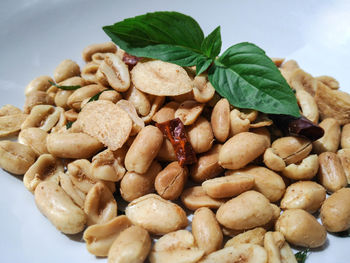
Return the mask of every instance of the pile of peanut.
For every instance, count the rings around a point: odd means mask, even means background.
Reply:
[[[124,262],[137,263],[148,260],[152,263],[193,262],[219,262],[290,263],[297,262],[289,245],[310,248],[320,247],[326,242],[327,232],[340,232],[350,228],[350,188],[346,188],[350,180],[350,95],[337,90],[340,86],[335,79],[325,76],[315,78],[299,68],[295,61],[274,60],[283,75],[294,90],[303,115],[324,129],[324,136],[313,142],[307,138],[284,135],[265,114],[256,111],[235,108],[217,94],[209,82],[206,73],[196,77],[194,68],[186,68],[160,61],[134,58],[111,43],[89,45],[82,53],[86,64],[82,69],[73,61],[65,60],[55,68],[53,77],[41,76],[30,82],[25,91],[26,99],[23,111],[11,105],[3,106],[0,111],[0,167],[13,174],[22,175],[25,187],[33,193],[37,207],[58,230],[66,234],[82,233],[88,251],[98,257],[108,257],[108,263]],[[179,118],[185,126],[188,139],[197,157],[197,162],[183,167],[179,164],[173,146],[155,124]],[[120,198],[128,202],[124,215],[117,215]],[[82,86],[75,90],[65,90],[51,84],[53,82],[61,86]],[[193,211],[191,232],[187,230],[189,210]],[[5,139],[18,134],[18,142]],[[314,215],[320,211],[321,225]],[[93,96],[98,96],[98,100],[90,101]],[[151,237],[157,239],[153,246]]]

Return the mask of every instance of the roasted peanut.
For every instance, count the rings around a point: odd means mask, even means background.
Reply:
[[[318,81],[309,74],[302,70],[302,69],[299,68],[294,70],[287,81],[292,88],[297,91],[300,90],[304,90],[311,94],[313,96],[314,96],[318,86]]]
[[[154,160],[151,165],[145,174],[139,174],[135,172],[127,172],[122,179],[120,183],[120,193],[124,200],[130,202],[140,197],[150,193],[154,192],[155,188],[154,183],[156,177],[161,170],[162,169],[159,163]]]
[[[192,100],[188,100],[181,103],[178,108],[175,112],[175,118],[179,118],[183,123],[185,125],[190,125],[194,123],[198,118],[202,112],[204,108],[204,104],[202,104]]]
[[[226,242],[225,247],[234,246],[238,244],[243,244],[247,243],[250,244],[254,244],[262,246],[264,245],[264,236],[266,232],[266,230],[265,229],[261,227],[257,227],[257,228],[252,229],[237,235],[232,238]]]
[[[348,184],[350,184],[350,149],[342,149],[337,152],[337,156],[338,156],[340,160],[345,174],[347,179]]]
[[[174,148],[172,144],[168,138],[164,138],[163,141],[163,142],[158,152],[156,159],[160,161],[169,161],[167,162],[176,161],[177,159],[177,158]]]
[[[249,132],[243,132],[238,134],[227,140],[220,150],[219,155],[219,164],[223,167],[227,169],[238,169],[243,167],[255,159],[260,155],[268,148],[269,144],[268,140],[263,136],[255,133]]]
[[[298,103],[300,106],[302,110],[303,115],[308,119],[311,121],[316,124],[318,123],[319,115],[317,105],[315,101],[315,100],[311,94],[304,90],[299,90],[296,92],[296,96]]]
[[[346,148],[350,148],[350,124],[347,124],[343,126],[341,134],[341,148],[345,149]]]
[[[320,215],[321,217],[322,223],[326,228],[330,232],[339,232],[344,231],[350,228],[350,209],[349,205],[350,201],[350,188],[344,188],[339,190],[334,193],[324,202],[322,206]]]
[[[325,132],[323,137],[319,139],[313,143],[313,149],[317,154],[321,154],[323,152],[336,152],[338,149],[340,141],[340,136],[341,132],[340,130],[340,126],[337,120],[332,118],[327,118],[322,121],[319,125],[319,126],[323,128]]]
[[[308,180],[313,178],[317,173],[319,166],[318,156],[315,154],[313,155],[309,155],[308,157],[304,158],[300,164],[291,164],[287,166],[283,171],[282,169],[282,173],[285,177],[296,180]]]
[[[268,262],[271,263],[282,263],[280,250],[283,245],[285,241],[283,234],[277,231],[275,232],[268,232],[265,234],[264,241],[264,247],[267,252],[268,258]]]
[[[147,257],[148,254],[151,248],[151,240],[149,235],[147,231],[141,227],[137,226],[132,226],[123,231],[119,235],[115,240],[109,250],[108,255],[108,263],[143,263]]]
[[[283,159],[275,153],[273,148],[267,148],[265,152],[263,157],[265,165],[270,169],[276,171],[283,171],[286,166],[286,165]]]
[[[143,120],[139,117],[133,104],[126,100],[120,100],[115,104],[118,106],[128,114],[130,118],[133,122],[132,127],[132,129],[130,133],[130,136],[133,136],[139,133],[142,128],[144,128],[145,125]]]
[[[96,76],[97,70],[98,72],[99,64],[97,63],[92,61],[90,62],[89,62],[83,67],[81,72],[81,76],[87,84],[99,83],[98,82]]]
[[[175,118],[175,113],[178,108],[180,104],[176,102],[172,101],[163,106],[152,118],[152,120],[158,123],[159,123],[171,120]]]
[[[62,108],[57,107],[57,108],[54,107],[50,105],[38,105],[34,107],[33,108],[29,115],[26,119],[21,125],[21,129],[23,129],[31,127],[37,127],[42,129],[48,132],[49,131],[55,126],[59,119]]]
[[[73,184],[73,183],[69,175],[65,173],[61,172],[58,172],[60,185],[62,188],[69,196],[73,201],[76,204],[81,208],[83,209],[84,205],[85,197],[86,199],[86,194]]]
[[[290,185],[286,190],[285,194],[281,202],[281,208],[285,210],[286,209],[292,209],[294,208],[303,209],[311,213],[318,211],[326,197],[326,192],[324,188],[320,185],[314,182],[310,181],[300,181]]]
[[[70,109],[70,110],[64,112],[65,118],[66,116],[67,121],[74,122],[77,120],[78,116],[78,111],[77,113],[74,109]]]
[[[51,85],[49,81],[53,82],[53,79],[49,76],[39,76],[31,81],[26,87],[25,90],[25,94],[26,96],[30,94],[31,92],[36,91],[43,91],[45,92]]]
[[[204,118],[203,117],[199,117],[195,123],[189,126],[188,126],[187,130],[188,138],[193,148],[196,153],[202,153],[208,151],[211,147],[213,143],[214,139],[214,138],[211,126],[209,122]]]
[[[46,145],[47,132],[39,128],[26,128],[21,131],[19,135],[18,140],[21,144],[24,144],[31,147],[34,152],[39,156],[48,152]]]
[[[142,120],[147,124],[151,122],[153,117],[155,114],[160,108],[163,104],[165,100],[165,97],[163,96],[158,96],[148,95],[149,100],[150,98],[151,103],[151,107],[149,112],[147,116],[142,117]]]
[[[0,109],[0,117],[7,116],[11,115],[22,114],[22,113],[21,109],[18,108],[10,104],[7,104],[3,106]]]
[[[151,108],[151,104],[148,97],[144,93],[137,89],[136,89],[134,85],[131,85],[127,92],[124,94],[125,98],[126,99],[133,104],[136,109],[137,112],[142,116],[147,116],[150,112]]]
[[[53,225],[60,231],[66,234],[75,234],[80,232],[84,229],[86,221],[86,216],[84,212],[77,206],[73,202],[68,195],[64,192],[62,188],[55,183],[49,181],[45,181],[40,183],[36,188],[34,193],[35,199],[36,204],[41,213],[48,218]]]
[[[322,75],[324,76],[320,76],[316,77],[317,80],[322,82],[324,84],[330,88],[335,90],[338,89],[339,89],[339,82],[337,80],[330,76],[328,76]]]
[[[320,167],[318,172],[319,182],[325,187],[328,192],[334,192],[338,190],[347,185],[347,180],[341,162],[339,158],[336,153],[330,152],[325,152],[319,155],[319,163]]]
[[[154,194],[148,194],[132,201],[127,207],[125,211],[126,215],[131,221],[133,224],[141,226],[151,233],[158,235],[166,234],[173,231],[178,230],[187,226],[187,219],[185,211],[181,207]]]
[[[114,90],[105,90],[107,91],[103,91],[99,97],[99,100],[106,100],[110,101],[114,103],[116,103],[122,99],[122,95],[118,92]]]
[[[212,111],[211,118],[211,123],[213,132],[216,139],[220,142],[225,142],[229,135],[230,131],[230,105],[227,99],[220,99],[216,104]]]
[[[215,209],[219,208],[221,205],[225,203],[226,199],[215,199],[207,195],[201,185],[185,189],[181,195],[181,198],[182,202],[185,206],[187,208],[191,210],[195,210],[202,207],[214,208]]]
[[[106,42],[104,43],[92,44],[84,48],[83,53],[82,51],[82,56],[84,60],[84,61],[88,62],[91,61],[92,57],[93,54],[98,53],[113,53],[117,52],[117,48],[115,44],[111,42]]]
[[[21,126],[22,124],[26,119],[28,115],[24,114],[20,113],[22,114],[19,114],[3,116],[0,117],[0,138],[18,134],[18,133],[21,129]]]
[[[241,112],[237,109],[233,109],[230,113],[229,118],[230,116],[230,133],[232,136],[242,132],[248,132],[249,129],[251,125],[249,119],[243,118],[241,116]]]
[[[211,83],[209,82],[206,74],[200,74],[202,75],[195,76],[193,80],[193,94],[194,98],[197,102],[204,103],[210,101],[213,97],[215,93],[215,90]]]
[[[163,134],[159,129],[152,125],[148,125],[140,131],[127,152],[125,159],[125,166],[128,171],[134,171],[141,174],[145,173],[147,171],[153,160],[156,156],[162,144],[163,140]]]
[[[80,68],[78,64],[71,60],[68,59],[64,60],[56,67],[56,68],[54,72],[54,78],[56,82],[57,83],[58,83],[72,77],[81,75],[80,74]]]
[[[95,84],[91,84],[80,88],[74,91],[68,98],[66,104],[67,102],[68,107],[72,108],[79,111],[81,109],[81,105],[82,103],[85,99],[89,99],[98,93],[103,91],[105,89],[103,86]]]
[[[5,170],[11,173],[18,175],[23,175],[35,161],[36,155],[32,149],[28,146],[15,142],[4,140],[0,142],[0,167]]]

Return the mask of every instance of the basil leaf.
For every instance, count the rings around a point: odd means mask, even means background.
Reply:
[[[75,123],[71,121],[67,121],[66,126],[66,128],[67,130],[71,128],[73,123]]]
[[[49,80],[49,83],[54,86],[60,89],[65,90],[76,90],[82,87],[80,85],[72,86],[61,86]]]
[[[196,75],[200,75],[202,73],[207,70],[212,63],[213,61],[212,59],[204,58],[201,57],[197,59],[196,66]]]
[[[298,263],[305,263],[306,260],[309,254],[310,249],[305,249],[307,250],[300,251],[295,254],[295,257]]]
[[[204,39],[204,35],[201,28],[195,20],[189,16],[176,12],[156,12],[149,13],[124,20],[113,25],[103,27],[103,29],[112,40],[114,42],[128,53],[135,56],[157,59],[177,64],[181,66],[194,66],[198,57],[203,56],[201,50],[201,45]]]
[[[201,49],[207,57],[214,59],[218,56],[221,50],[222,43],[221,39],[220,26],[219,26],[203,40],[201,47]]]
[[[264,51],[255,45],[250,43],[244,42],[232,46],[224,52],[209,70],[209,80],[219,94],[223,97],[227,98],[230,103],[236,107],[243,108],[254,109],[265,113],[276,114],[282,114],[291,115],[296,117],[300,116],[299,110],[295,95],[271,59],[266,56]]]
[[[93,101],[97,101],[98,100],[100,96],[104,91],[112,90],[114,89],[108,88],[110,89],[106,89],[99,92],[93,96],[88,100],[88,103]]]

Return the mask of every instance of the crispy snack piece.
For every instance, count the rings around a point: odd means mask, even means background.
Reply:
[[[80,125],[83,131],[93,137],[99,140],[113,151],[118,149],[123,146],[123,145],[129,137],[132,127],[132,121],[127,113],[118,106],[109,101],[103,101],[102,100],[88,103],[79,114],[78,119]]]
[[[192,82],[190,78],[186,72],[183,68],[177,65],[157,60],[142,62],[137,63],[131,72],[132,81],[137,89],[149,94],[160,96],[174,96],[184,94],[190,92],[192,89]]]

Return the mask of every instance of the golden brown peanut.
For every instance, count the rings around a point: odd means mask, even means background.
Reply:
[[[91,61],[92,57],[93,54],[98,53],[113,53],[117,52],[117,48],[115,44],[111,42],[106,42],[104,43],[92,44],[84,48],[83,52],[82,53],[82,58],[83,58],[85,62],[87,62]]]
[[[276,230],[282,233],[288,242],[294,245],[299,246],[313,248],[322,246],[325,243],[327,234],[325,228],[310,214],[304,210],[300,209],[288,209],[280,216],[276,223]]]
[[[324,76],[319,76],[315,78],[319,81],[320,81],[327,86],[332,89],[339,89],[339,82],[337,80],[330,76],[322,75]]]
[[[203,207],[196,210],[193,217],[192,222],[192,232],[196,243],[200,249],[204,250],[206,256],[207,255],[221,248],[223,240],[223,235],[220,227],[215,217],[215,215],[209,208]]]
[[[108,263],[143,263],[147,257],[148,254],[151,248],[151,240],[148,232],[144,229],[138,226],[132,226],[122,231],[119,235],[115,240],[109,250],[108,255]]]
[[[162,168],[158,162],[153,161],[151,165],[145,174],[139,174],[135,172],[127,172],[122,179],[120,183],[120,192],[123,199],[130,202],[144,195],[154,192],[155,188],[154,183],[156,177]]]
[[[178,118],[182,121],[184,125],[190,125],[194,123],[202,112],[204,108],[204,104],[191,100],[186,100],[180,104],[178,108],[175,112],[174,118]]]
[[[265,152],[263,157],[265,165],[270,169],[276,171],[281,171],[285,169],[286,165],[283,159],[275,153],[273,148],[267,148]]]
[[[176,102],[181,103],[188,100],[194,100],[193,91],[192,89],[191,91],[187,92],[184,94],[173,96],[172,95],[172,99]],[[187,72],[190,75],[188,76],[192,75]]]
[[[202,154],[198,159],[196,163],[192,165],[190,169],[190,173],[191,179],[195,181],[196,182],[200,183],[204,182],[204,181],[215,177],[223,173],[224,169],[219,165],[218,160],[219,152],[222,146],[221,144],[216,144],[207,152]]]
[[[203,117],[199,117],[195,123],[189,126],[188,125],[187,132],[188,138],[193,148],[196,153],[202,153],[208,151],[211,147],[213,143],[214,139],[214,137],[210,123]]]
[[[299,69],[299,67],[298,63],[294,60],[289,60],[285,62],[284,62],[280,68],[281,73],[286,80],[287,80],[288,84],[290,83],[290,78],[293,73],[296,69]]]
[[[92,61],[90,62],[89,62],[83,67],[81,72],[81,76],[87,84],[99,83],[96,77],[96,74],[98,70],[100,64],[97,63],[93,61]]]
[[[36,204],[41,213],[48,218],[51,223],[60,231],[66,234],[75,234],[80,232],[84,229],[86,221],[86,216],[82,210],[77,206],[73,202],[68,195],[64,192],[62,188],[55,183],[49,181],[45,181],[40,183],[36,188],[34,194]]]
[[[247,174],[238,174],[234,175],[219,177],[207,180],[202,183],[202,186],[207,195],[214,198],[227,198],[236,196],[244,192],[253,188],[254,186],[254,176]]]
[[[163,135],[161,131],[157,127],[150,125],[148,125],[141,130],[136,137],[126,154],[125,159],[125,166],[128,171],[134,171],[141,174],[146,173],[153,160],[156,156],[162,144],[163,140]]]
[[[151,104],[148,97],[144,93],[137,89],[136,89],[134,85],[131,85],[127,92],[124,95],[125,99],[126,99],[133,104],[136,109],[137,112],[142,116],[147,116],[150,112],[151,108]]]
[[[73,201],[76,204],[81,208],[83,209],[84,205],[85,197],[86,199],[86,194],[73,184],[73,183],[69,175],[65,173],[61,172],[58,172],[59,177],[59,181],[60,185],[62,188],[69,196]]]
[[[25,94],[26,96],[30,94],[31,92],[36,91],[42,91],[46,92],[46,90],[52,85],[48,82],[50,81],[53,82],[53,79],[49,76],[39,76],[31,81],[26,87],[25,90]]]
[[[272,147],[275,153],[283,159],[287,165],[301,161],[303,159],[308,156],[312,149],[312,145],[311,141],[305,138],[299,137],[287,136],[289,137],[283,137],[276,140],[272,143]]]
[[[189,231],[185,230],[180,230],[173,232],[169,233],[160,238],[154,245],[149,256],[150,263],[160,263],[164,262],[171,263],[196,263],[204,255],[204,251],[196,246],[195,241],[193,235]]]
[[[211,118],[211,123],[213,132],[216,139],[220,142],[225,142],[229,135],[230,131],[230,105],[227,99],[223,98],[224,99],[219,100],[216,104],[212,111]]]
[[[281,263],[298,263],[294,254],[294,253],[287,242],[284,242],[284,243],[280,250],[281,259]]]
[[[148,95],[149,100],[150,98],[151,103],[151,107],[149,112],[147,116],[142,117],[142,120],[147,124],[151,122],[153,117],[155,114],[160,108],[163,104],[165,100],[165,96],[158,96]]]
[[[74,122],[77,120],[78,116],[78,111],[77,113],[74,109],[70,109],[70,110],[64,112],[65,118],[66,116],[67,121]]]
[[[62,165],[61,161],[49,154],[42,154],[36,161],[28,170],[24,175],[23,182],[25,186],[30,192],[34,193],[35,189],[40,182],[45,181],[50,181],[56,183],[58,186],[59,180],[59,173],[64,171],[63,163]]]
[[[59,119],[62,108],[56,107],[56,108],[50,105],[38,105],[34,106],[29,115],[26,119],[21,125],[21,129],[23,129],[31,127],[35,127],[40,128],[48,132],[49,131],[55,126]]]
[[[81,106],[82,102],[86,99],[89,99],[98,93],[103,91],[104,89],[105,91],[105,87],[96,84],[92,84],[80,88],[76,90],[68,97],[67,102],[68,107],[72,108],[78,111],[82,108]]]
[[[281,199],[285,191],[285,184],[281,176],[274,172],[264,167],[250,165],[244,168],[235,171],[228,171],[224,174],[227,176],[232,175],[250,175],[254,177],[254,183],[255,185],[253,189],[261,193],[272,202],[275,202]]]
[[[103,62],[106,56],[111,54],[114,55],[113,52],[104,52],[106,53],[96,52],[98,53],[94,53],[91,58],[92,58],[92,62],[93,62],[99,65]],[[123,58],[119,56],[120,55],[116,53],[115,55],[116,55],[121,59]]]
[[[118,92],[114,90],[105,90],[107,91],[103,91],[99,97],[99,100],[106,100],[110,101],[114,103],[116,103],[122,99],[123,98],[121,94]]]
[[[30,146],[35,153],[39,156],[48,152],[46,145],[47,132],[39,128],[28,128],[21,130],[21,131],[18,138],[18,142],[25,145]]]
[[[63,108],[59,107],[56,107],[56,109],[59,114],[59,119],[55,126],[51,129],[51,133],[62,132],[66,132],[68,130],[67,127],[67,120],[64,113],[65,112]]]
[[[315,154],[311,155],[310,155],[302,160],[302,162],[298,164],[294,164],[294,163],[289,165],[283,170],[282,171],[283,176],[284,176],[291,179],[298,180],[309,180],[313,178],[316,175],[319,168],[319,165],[318,156]]]
[[[21,129],[21,126],[23,122],[24,122],[28,115],[24,114],[14,114],[16,115],[12,115],[2,116],[0,118],[0,138],[18,134],[18,133]]]
[[[19,143],[5,140],[0,141],[0,167],[5,170],[11,173],[18,175],[23,175],[35,161],[36,155],[30,147]]]
[[[122,100],[124,99],[120,100],[115,104],[118,106],[128,114],[133,123],[132,125],[132,129],[130,133],[130,136],[133,136],[139,133],[141,129],[145,127],[145,124],[143,120],[139,117],[133,104],[126,100]]]
[[[350,228],[350,205],[349,207],[350,199],[350,188],[344,188],[337,191],[330,196],[323,204],[321,210],[320,217],[321,215],[322,224],[326,227],[327,231],[332,232],[339,232],[347,230]]]
[[[347,124],[343,126],[341,134],[341,147],[342,149],[349,148],[350,148],[350,124]]]
[[[163,141],[163,142],[158,152],[156,159],[160,161],[165,161],[169,162],[176,161],[177,159],[177,158],[174,148],[172,144],[168,138],[164,138]]]
[[[188,175],[188,171],[187,167],[181,167],[177,161],[176,161],[167,165],[163,170],[159,172],[155,179],[155,188],[158,194],[163,198],[169,200],[174,200],[178,198],[182,192],[182,191],[187,180]]]
[[[347,179],[348,184],[350,184],[350,149],[342,149],[337,152],[337,156],[338,156],[340,160],[345,174]]]
[[[277,231],[275,232],[268,232],[265,234],[264,241],[264,247],[267,253],[268,257],[268,262],[271,263],[282,263],[281,259],[280,248],[284,245],[285,241],[283,234]]]
[[[196,186],[189,188],[185,189],[181,195],[181,200],[185,207],[191,210],[195,210],[198,209],[202,207],[206,207],[216,209],[220,207],[221,205],[225,203],[226,199],[216,199],[212,198],[206,194],[202,186]]]
[[[58,89],[58,90],[54,98],[55,105],[63,108],[68,111],[69,107],[67,104],[68,99],[70,95],[75,91],[73,90],[68,90]],[[85,84],[85,80],[80,77],[71,77],[73,78],[69,78],[59,83],[58,84],[58,85],[63,86],[79,86],[83,87]]]
[[[0,117],[7,116],[11,115],[22,114],[22,113],[21,109],[18,108],[10,104],[7,104],[3,106],[0,109]]]
[[[309,74],[299,68],[299,69],[294,70],[289,79],[288,82],[290,84],[291,88],[297,91],[300,90],[304,90],[311,94],[313,96],[314,96],[317,89],[318,85],[319,82]]]
[[[80,68],[78,64],[72,60],[66,59],[67,60],[63,60],[56,68],[54,72],[54,78],[56,82],[57,83],[58,83],[72,77],[81,75],[80,74]]]
[[[205,103],[209,101],[214,97],[215,91],[214,87],[212,85],[208,80],[207,74],[200,74],[202,75],[195,76],[193,80],[193,96],[196,101],[201,103]]]
[[[47,148],[49,152],[53,155],[57,157],[64,158],[71,158],[75,159],[84,158],[89,158],[93,156],[97,152],[103,148],[103,145],[99,141],[92,137],[86,134],[82,133],[52,133],[47,136]]]
[[[261,226],[269,222],[273,216],[273,210],[268,199],[263,195],[258,192],[254,191],[247,191],[232,199],[221,206],[217,209],[216,217],[220,224],[228,228],[236,230],[241,230],[250,229],[259,226]]]
[[[318,123],[319,115],[318,109],[315,100],[311,94],[304,90],[299,90],[296,92],[296,96],[298,103],[300,106],[302,110],[302,114],[308,119],[314,123],[316,124]]]
[[[266,232],[266,230],[265,229],[261,227],[258,227],[251,230],[246,231],[235,236],[226,242],[225,246],[224,247],[234,246],[238,244],[246,244],[244,243],[254,244],[262,246],[264,245],[264,236]]]
[[[254,133],[263,137],[267,141],[268,145],[269,148],[271,145],[271,135],[269,131],[266,127],[259,127],[257,128],[251,128],[250,131]]]
[[[158,123],[159,123],[171,120],[175,118],[175,113],[178,108],[180,104],[178,102],[172,101],[162,107],[152,118],[152,120]]]
[[[341,133],[340,126],[337,120],[332,118],[327,118],[322,121],[319,125],[319,126],[323,128],[325,132],[323,137],[322,137],[313,143],[313,149],[315,153],[320,154],[323,152],[336,152],[338,149],[340,141],[340,137]]]
[[[219,155],[219,164],[223,167],[227,169],[238,169],[243,167],[255,159],[260,155],[268,148],[269,144],[264,136],[249,132],[243,132],[234,136],[227,141],[225,143],[220,150]]]
[[[258,245],[252,244],[239,244],[235,246],[230,246],[217,251],[212,253],[198,263],[209,263],[225,262],[229,262],[260,263],[267,263],[267,254],[264,248]]]
[[[311,213],[318,211],[326,197],[326,193],[325,188],[315,182],[309,181],[300,181],[290,185],[286,190],[285,194],[281,202],[281,208],[285,210],[294,208],[303,209]]]
[[[87,225],[89,226],[94,224],[98,224],[105,223],[109,221],[117,216],[117,203],[113,196],[111,192],[105,184],[101,182],[97,182],[89,191],[86,197],[84,204],[84,211],[87,216]]]
[[[85,240],[87,250],[92,254],[96,256],[102,257],[106,257],[108,254],[108,252],[114,241],[124,230],[132,226],[131,222],[125,215],[121,215],[103,224],[99,224],[90,226],[84,231],[83,239]]]
[[[154,194],[148,194],[132,201],[127,207],[125,211],[127,217],[130,219],[133,224],[141,226],[151,233],[158,235],[164,234],[181,229],[187,226],[187,219],[185,211],[181,207]]]
[[[319,163],[320,167],[318,173],[318,178],[320,183],[325,187],[328,192],[334,192],[344,187],[346,187],[347,183],[346,175],[345,174],[341,162],[339,158],[336,153],[330,152],[325,152],[319,155]]]
[[[229,118],[230,116],[230,134],[233,136],[239,133],[244,132],[248,132],[249,129],[251,125],[249,119],[243,118],[241,116],[241,112],[237,109],[233,109],[230,113]]]

